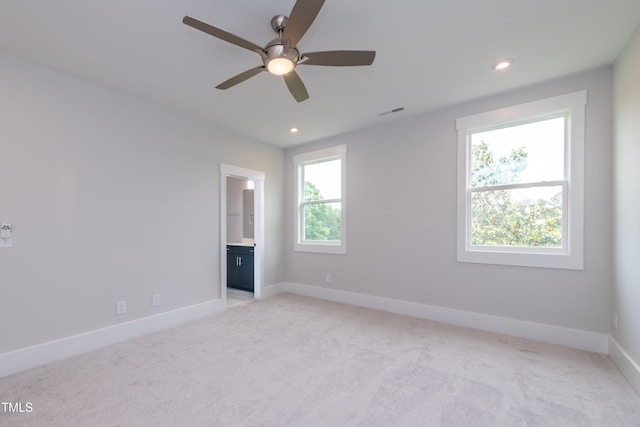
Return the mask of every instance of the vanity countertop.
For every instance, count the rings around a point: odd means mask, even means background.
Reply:
[[[227,246],[240,246],[249,247],[253,247],[256,245],[252,242],[237,242],[233,243],[227,243]]]

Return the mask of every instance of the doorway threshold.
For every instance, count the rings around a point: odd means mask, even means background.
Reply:
[[[227,288],[227,307],[230,307],[238,305],[247,303],[254,300],[254,294],[250,292],[231,288]]]

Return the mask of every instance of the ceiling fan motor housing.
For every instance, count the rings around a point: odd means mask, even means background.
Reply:
[[[300,52],[295,48],[286,46],[279,37],[266,44],[264,51],[265,55],[262,57],[265,67],[271,71],[269,63],[274,60],[278,60],[280,61],[285,60],[290,62],[292,67],[291,70],[294,69],[300,58]]]
[[[291,47],[287,48],[283,42],[278,37],[270,42],[265,46],[265,52],[267,57],[266,61],[275,58],[286,58],[290,60],[296,64],[300,58],[300,53],[297,48]]]

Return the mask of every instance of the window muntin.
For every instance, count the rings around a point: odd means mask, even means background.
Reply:
[[[346,145],[294,156],[294,164],[297,173],[296,182],[296,229],[294,246],[295,250],[300,251],[332,253],[346,253],[345,211],[346,163]]]
[[[308,242],[314,241],[331,242],[339,242],[341,238],[341,159],[337,158],[301,165],[304,187],[303,201],[301,202],[303,227],[303,235],[302,240]]]
[[[545,247],[566,250],[563,228],[565,213],[563,195],[567,180],[565,168],[565,141],[567,117],[564,113],[561,117],[544,118],[523,124],[509,125],[495,129],[470,131],[469,138],[471,157],[469,175],[469,191],[471,215],[471,231],[468,244],[472,246],[487,246],[505,249],[512,247],[528,248]]]
[[[554,268],[583,269],[584,177],[584,139],[586,90],[457,119],[458,140],[458,261]]]

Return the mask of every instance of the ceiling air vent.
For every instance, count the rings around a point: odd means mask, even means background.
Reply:
[[[391,114],[400,112],[405,110],[405,108],[403,107],[399,107],[379,113],[380,116],[383,116]]]

